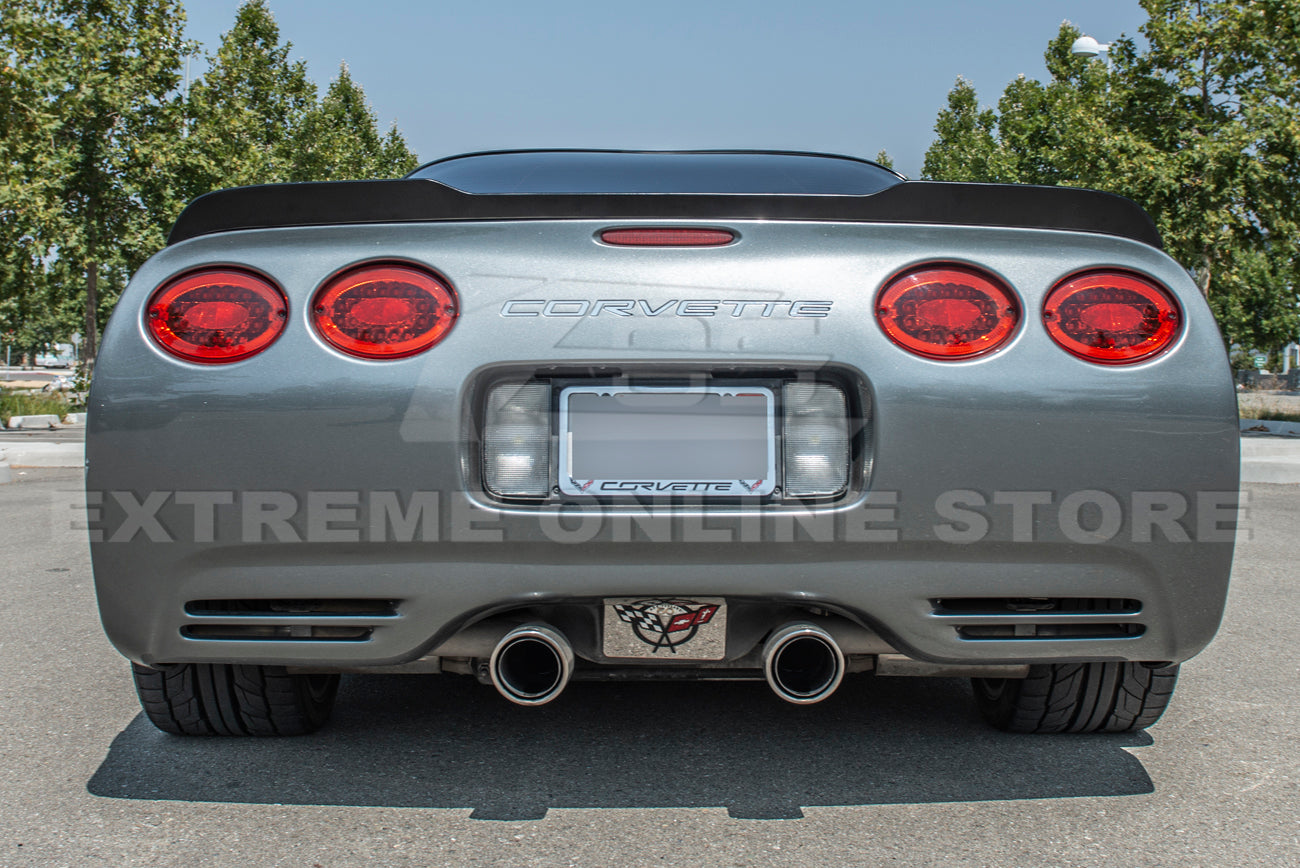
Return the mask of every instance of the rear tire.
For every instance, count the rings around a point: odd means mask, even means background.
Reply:
[[[1124,662],[1120,663],[1084,663],[1032,665],[1026,679],[972,679],[977,705],[988,722],[1002,730],[1021,733],[1106,732],[1127,732],[1141,730],[1155,723],[1167,707],[1176,683],[1179,666],[1159,663]]]
[[[339,675],[304,675],[287,673],[283,667],[222,664],[178,664],[158,669],[133,663],[134,680],[143,710],[152,723],[163,731],[178,735],[268,736],[305,734],[315,731],[327,721],[333,706],[339,682]]]

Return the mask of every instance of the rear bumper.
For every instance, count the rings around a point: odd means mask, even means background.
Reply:
[[[151,543],[102,541],[95,544],[96,572],[105,627],[122,654],[140,662],[238,662],[350,666],[399,664],[419,658],[478,618],[512,609],[640,596],[714,597],[774,603],[841,614],[881,635],[892,647],[917,659],[953,663],[1016,663],[1052,660],[1185,660],[1206,645],[1219,625],[1232,553],[1230,508],[1220,509],[1214,541],[1132,543],[1132,512],[1112,541],[1094,543],[997,539],[999,525],[1010,536],[1010,511],[999,505],[977,510],[989,518],[991,539],[965,544],[936,539],[936,528],[958,528],[936,511],[922,536],[916,519],[925,512],[879,492],[848,507],[816,513],[721,514],[687,506],[634,513],[522,513],[487,509],[463,495],[425,501],[439,516],[408,542],[363,539],[371,524],[373,499],[363,499],[350,526],[335,503],[331,532],[362,542]],[[200,600],[335,600],[335,613],[206,613]],[[1031,598],[1091,600],[1112,611],[1018,611],[1006,603]],[[281,637],[256,640],[203,637],[210,625],[288,626]],[[171,533],[189,507],[159,510],[159,523]],[[342,639],[313,638],[309,627],[354,628]],[[100,515],[102,528],[116,527],[112,496]],[[348,611],[349,600],[385,601],[386,606]],[[306,538],[317,515],[290,519]]]
[[[745,224],[744,243],[708,253],[610,252],[591,242],[597,224],[558,221],[520,224],[419,225],[230,233],[173,245],[145,266],[129,286],[109,327],[92,389],[87,451],[95,578],[105,630],[122,653],[139,662],[239,662],[340,667],[397,664],[420,658],[474,619],[516,607],[645,595],[761,600],[836,612],[875,630],[900,652],[935,662],[1018,663],[1053,660],[1182,661],[1206,646],[1221,619],[1232,558],[1240,435],[1223,346],[1208,309],[1177,265],[1149,247],[1104,238],[1012,230]],[[488,385],[514,376],[567,381],[626,374],[727,377],[825,376],[843,384],[871,426],[854,453],[853,483],[840,499],[805,507],[771,498],[752,507],[676,500],[670,510],[551,499],[534,505],[496,502],[483,491],[476,428]],[[1177,344],[1155,359],[1121,369],[1090,364],[1062,352],[1032,318],[996,353],[958,364],[915,357],[892,345],[874,323],[873,291],[906,264],[936,257],[982,263],[1016,288],[1028,313],[1062,276],[1102,262],[1151,274],[1181,292],[1187,319]],[[322,278],[380,251],[436,269],[454,283],[464,302],[455,330],[424,356],[380,362],[345,357],[325,347],[306,320],[307,304]],[[266,353],[219,369],[183,363],[150,343],[140,314],[153,287],[199,262],[257,268],[277,280],[290,300],[291,324]],[[200,615],[195,600],[392,600],[391,613],[265,616]],[[692,299],[746,299],[742,316],[569,316],[599,301],[632,296],[654,311]],[[244,623],[286,626],[288,635],[259,641],[196,637],[194,626]],[[1096,601],[1103,612],[1045,614],[1013,610],[1022,597]],[[833,300],[833,316],[801,318],[760,314],[799,299]],[[935,601],[1012,600],[1000,613]],[[532,313],[552,298],[555,316],[505,315],[522,298]],[[332,625],[365,635],[321,640],[310,628]],[[1059,627],[1099,623],[1111,632],[1090,637]]]
[[[465,378],[451,418],[421,419],[419,389],[387,397],[406,412],[376,415],[373,389],[345,393],[336,408],[264,413],[241,397],[170,413],[155,432],[104,425],[106,419],[148,419],[143,408],[101,416],[89,442],[94,567],[105,629],[122,653],[142,663],[233,662],[349,667],[400,664],[421,658],[475,620],[511,610],[566,604],[596,606],[606,597],[720,597],[836,613],[880,635],[893,649],[926,662],[992,664],[1074,660],[1183,661],[1211,640],[1222,615],[1235,537],[1239,437],[1233,420],[1131,412],[1106,394],[1028,413],[997,412],[937,381],[925,402],[906,389],[889,390],[842,366],[820,375],[845,385],[857,414],[851,485],[840,499],[802,504],[771,497],[707,502],[685,498],[641,503],[554,495],[535,503],[495,501],[482,484],[475,418],[485,389],[502,371],[492,367]],[[328,600],[333,612],[210,613],[200,601],[267,601]],[[353,606],[355,601],[387,601],[381,614]],[[1035,611],[1043,599],[1063,601],[1055,610]]]

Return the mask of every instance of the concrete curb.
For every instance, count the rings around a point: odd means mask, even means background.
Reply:
[[[51,414],[45,415],[11,416],[6,427],[10,430],[31,429],[46,429],[61,424],[61,417]]]
[[[1300,423],[1252,419],[1240,419],[1240,426],[1243,433],[1263,434],[1300,437]]]

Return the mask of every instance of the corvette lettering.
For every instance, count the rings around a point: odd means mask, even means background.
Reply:
[[[638,481],[606,481],[598,484],[597,489],[602,492],[619,492],[623,493],[641,491],[668,492],[706,492],[723,493],[733,491],[736,486],[730,482],[661,482]]]
[[[504,302],[500,312],[502,317],[561,317],[572,318],[605,316],[628,317],[712,317],[716,316],[768,318],[777,317],[804,318],[823,318],[829,316],[834,302],[818,300],[675,299],[653,302],[642,299],[515,299]]]

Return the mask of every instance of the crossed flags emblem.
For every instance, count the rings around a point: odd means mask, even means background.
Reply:
[[[709,622],[720,606],[709,604],[693,610],[689,609],[674,615],[665,623],[661,614],[650,610],[666,603],[682,609],[681,603],[665,601],[649,601],[641,604],[617,604],[613,607],[621,620],[631,625],[639,638],[653,646],[656,653],[659,648],[666,648],[672,653],[676,653],[675,646],[683,644],[693,636],[695,629]],[[686,636],[677,636],[688,631]]]

